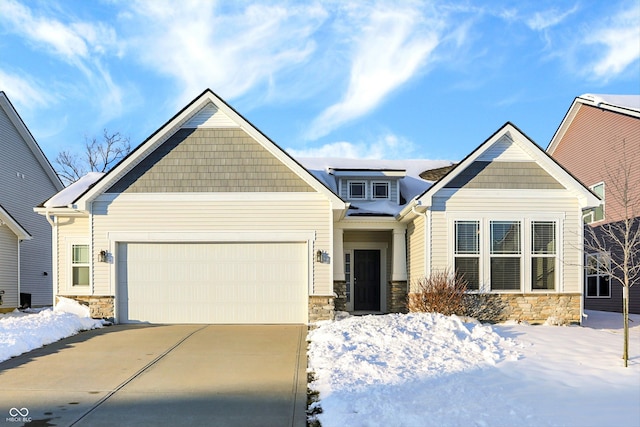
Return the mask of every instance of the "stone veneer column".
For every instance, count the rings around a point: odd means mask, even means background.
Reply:
[[[309,315],[309,323],[311,323],[322,320],[333,320],[335,317],[334,296],[309,296],[309,307],[308,311]]]

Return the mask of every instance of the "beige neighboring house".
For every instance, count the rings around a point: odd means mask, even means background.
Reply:
[[[580,249],[582,209],[598,205],[598,199],[510,123],[506,124],[436,184],[419,177],[423,169],[447,167],[451,162],[399,161],[363,161],[339,159],[294,159],[211,91],[206,90],[141,144],[107,174],[91,174],[49,200],[36,210],[47,217],[53,225],[55,294],[88,302],[94,317],[113,317],[119,323],[304,323],[333,317],[337,309],[357,313],[405,312],[407,296],[418,279],[436,270],[454,267],[464,273],[476,293],[490,293],[507,302],[501,317],[537,321],[553,316],[569,321],[580,322],[582,270]]]
[[[0,91],[0,312],[7,312],[19,307],[30,305],[34,307],[52,305],[52,263],[51,228],[45,219],[33,211],[33,207],[60,191],[64,187],[30,132],[4,92]]]
[[[597,194],[602,200],[602,204],[596,208],[585,210],[583,216],[585,221],[598,232],[599,228],[623,220],[625,208],[616,194],[615,184],[611,178],[617,178],[616,171],[622,163],[624,156],[635,164],[629,164],[628,189],[634,200],[640,200],[640,95],[625,95],[585,94],[575,98],[549,145],[546,151],[569,171]],[[584,304],[586,309],[616,312],[622,312],[622,287],[620,283],[603,272],[600,267],[601,255],[594,253],[587,253],[588,266],[585,277]],[[629,288],[629,311],[640,315],[640,286],[636,285]],[[640,223],[640,206],[629,206],[630,212],[635,212],[636,223]],[[611,254],[616,255],[616,248],[609,248]]]

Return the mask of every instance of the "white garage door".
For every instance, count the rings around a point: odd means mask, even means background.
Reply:
[[[301,323],[307,322],[308,275],[307,248],[306,243],[226,243],[120,243],[118,249],[118,288],[116,296],[119,322],[124,323],[148,322],[157,323]]]

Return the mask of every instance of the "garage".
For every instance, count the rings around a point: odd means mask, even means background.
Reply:
[[[306,242],[176,242],[164,243],[134,242],[118,243],[117,254],[117,290],[116,294],[117,320],[121,323],[201,323],[226,324],[303,323],[307,322],[308,280],[308,248]]]

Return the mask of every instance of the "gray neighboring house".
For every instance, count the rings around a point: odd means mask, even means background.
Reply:
[[[39,306],[52,305],[52,259],[51,228],[46,219],[34,212],[33,208],[57,192],[63,189],[63,185],[39,146],[4,92],[0,91],[0,302],[0,312],[7,312],[24,305]]]

